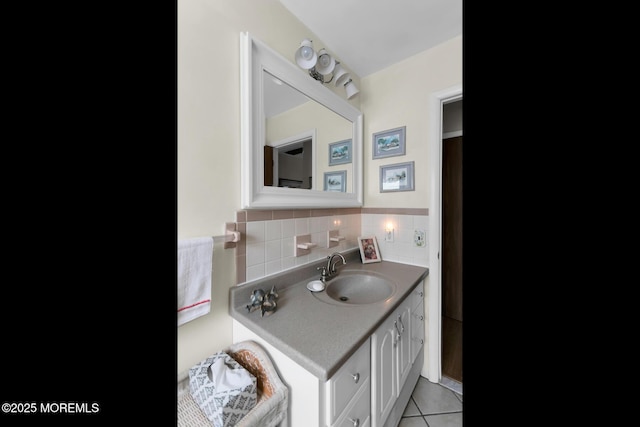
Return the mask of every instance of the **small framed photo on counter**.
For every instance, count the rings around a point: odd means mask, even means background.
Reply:
[[[382,260],[378,246],[376,236],[362,236],[358,238],[358,244],[363,264],[381,262]]]

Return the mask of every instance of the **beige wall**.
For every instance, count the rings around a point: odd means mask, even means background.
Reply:
[[[323,47],[321,40],[309,31],[276,0],[178,0],[178,57],[177,154],[178,216],[177,233],[179,239],[222,234],[224,223],[234,221],[236,211],[240,209],[240,129],[239,32],[247,31],[293,62],[293,53],[302,38],[311,37],[317,47]],[[352,74],[362,92],[349,102],[364,112],[364,136],[365,206],[428,208],[426,137],[429,128],[427,107],[429,93],[461,82],[462,73],[460,37],[361,80]],[[178,372],[182,372],[209,355],[231,344],[231,318],[228,314],[228,288],[235,284],[235,259],[233,250],[225,250],[217,242],[214,248],[212,312],[178,328]],[[407,125],[407,156],[397,157],[398,161],[416,160],[416,192],[378,194],[378,165],[396,162],[394,158],[371,161],[371,132]],[[342,64],[348,68],[348,60]]]
[[[364,114],[364,206],[369,207],[380,207],[429,208],[428,161],[427,156],[428,152],[427,139],[431,127],[429,105],[431,93],[462,83],[462,35],[453,39],[361,79],[361,109]],[[415,191],[391,193],[379,193],[379,166],[384,165],[415,161]],[[372,134],[406,125],[406,155],[372,160]]]

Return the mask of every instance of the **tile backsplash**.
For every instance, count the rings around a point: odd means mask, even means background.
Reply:
[[[397,211],[406,212],[407,210],[386,209],[388,213],[369,213],[363,212],[361,216],[361,236],[376,236],[382,259],[384,260],[427,267],[429,262],[427,245],[428,227],[428,214],[402,213],[392,213]],[[416,246],[414,239],[415,231],[424,232],[424,240],[422,246]],[[393,230],[393,242],[385,241],[386,228],[389,224]],[[419,212],[423,210],[409,210]]]
[[[376,236],[382,259],[414,265],[428,266],[428,253],[426,245],[419,247],[414,244],[415,230],[422,230],[428,237],[428,209],[360,208],[339,209],[254,210],[238,211],[235,218],[243,237],[236,250],[237,283],[253,280],[324,258],[334,252],[340,252],[357,247],[357,236]],[[311,242],[317,244],[307,255],[295,256],[294,236],[307,234],[311,235]],[[327,231],[337,230],[339,236],[344,237],[336,246],[327,248]],[[394,242],[385,242],[385,229],[390,223],[394,229]]]

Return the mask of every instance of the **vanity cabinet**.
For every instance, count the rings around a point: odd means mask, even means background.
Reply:
[[[232,298],[233,327],[232,331],[234,343],[251,339],[263,347],[277,368],[278,374],[289,389],[288,415],[279,427],[396,427],[420,375],[424,351],[424,288],[423,271],[416,269],[414,275],[422,275],[413,289],[402,293],[402,299],[388,300],[396,307],[391,311],[382,304],[362,308],[328,304],[309,292],[305,286],[290,286],[280,296],[286,303],[273,315],[262,317],[246,310],[247,291],[236,289],[244,296],[236,300]],[[384,274],[396,277],[403,277],[398,286],[409,286],[417,280],[406,276],[413,266],[384,263]],[[353,341],[344,336],[351,336],[360,343],[356,349]],[[333,359],[332,365],[321,364],[327,359]],[[357,315],[359,320],[368,316],[369,320],[353,322]],[[335,354],[342,354],[343,358],[336,360]],[[347,324],[351,329],[340,331]],[[259,288],[269,288],[260,282]]]

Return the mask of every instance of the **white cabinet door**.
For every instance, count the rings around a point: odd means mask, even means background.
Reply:
[[[411,313],[412,299],[407,298],[397,310],[395,315],[396,321],[396,327],[398,334],[398,340],[396,348],[397,354],[397,381],[398,383],[396,389],[398,397],[410,372],[412,364],[411,353]]]
[[[372,409],[371,427],[382,427],[387,420],[405,384],[423,341],[419,341],[419,346],[414,343],[414,338],[424,337],[424,322],[416,323],[412,316],[416,311],[423,312],[423,282],[418,285],[415,291],[403,301],[397,309],[392,312],[371,337],[371,395]]]
[[[397,348],[396,349],[398,332],[395,326],[396,319],[394,311],[376,331],[372,336],[371,347],[372,351],[371,356],[372,381],[371,386],[372,398],[372,427],[382,427],[394,406],[397,396],[397,372],[396,368]]]

